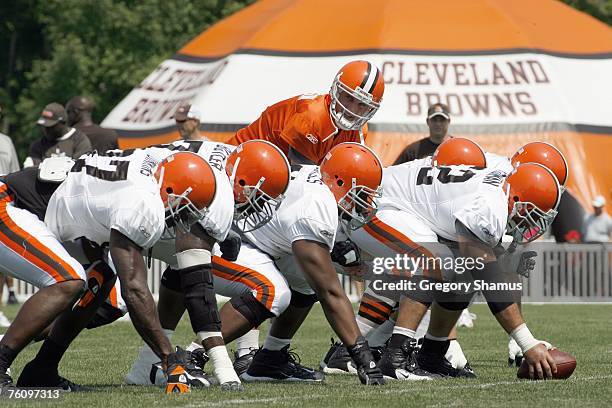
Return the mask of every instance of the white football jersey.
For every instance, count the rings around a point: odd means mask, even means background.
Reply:
[[[455,228],[455,221],[459,220],[463,224],[482,241],[490,245],[496,245],[506,230],[508,211],[507,197],[501,187],[506,174],[500,170],[492,169],[477,170],[467,166],[452,166],[435,168],[427,158],[411,162],[386,168],[383,172],[383,196],[380,200],[381,208],[388,205],[418,215],[429,228],[438,235],[449,240],[456,241],[458,237]]]
[[[493,153],[485,152],[485,154],[487,165],[487,169],[499,170],[503,172],[507,175],[511,173],[513,169],[513,167],[510,161],[507,157],[499,155]]]
[[[45,222],[57,237],[62,241],[70,241],[80,237],[84,237],[99,244],[110,242],[110,229],[116,229],[142,248],[148,248],[158,240],[164,229],[164,206],[159,193],[159,187],[153,175],[154,170],[160,161],[147,150],[132,150],[120,154],[100,155],[94,151],[80,157],[64,181],[51,197],[45,216]]]
[[[292,253],[292,242],[300,240],[310,240],[319,242],[328,246],[330,251],[333,247],[336,231],[338,227],[338,213],[337,204],[332,193],[321,181],[319,170],[318,166],[310,165],[292,165],[291,180],[284,200],[271,220],[263,226],[256,230],[245,234],[246,239],[262,251],[273,257],[280,257]]]

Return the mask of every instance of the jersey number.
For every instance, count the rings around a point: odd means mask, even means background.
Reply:
[[[447,167],[441,167],[437,177],[438,181],[443,184],[452,183],[465,182],[475,175],[475,173],[468,169],[463,169]],[[433,168],[431,167],[422,167],[417,176],[417,185],[429,185],[433,184],[433,176],[429,174]]]
[[[77,159],[70,172],[80,172],[84,167],[86,173],[89,175],[105,181],[122,181],[127,179],[129,165],[130,161],[111,160],[108,164],[115,166],[115,170],[103,170],[93,166],[87,165],[86,166],[85,159]]]

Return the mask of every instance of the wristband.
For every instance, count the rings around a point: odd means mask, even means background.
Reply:
[[[516,342],[523,352],[524,353],[540,343],[531,333],[525,322],[513,330],[510,335]]]

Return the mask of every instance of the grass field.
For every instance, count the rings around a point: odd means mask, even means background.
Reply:
[[[81,407],[205,406],[209,407],[246,405],[250,407],[297,406],[301,408],[329,406],[338,407],[442,407],[481,406],[492,407],[525,406],[583,407],[612,405],[612,305],[526,305],[523,310],[535,335],[576,356],[578,363],[576,371],[569,380],[542,382],[518,381],[514,370],[505,367],[507,339],[484,305],[476,305],[469,309],[479,315],[473,329],[460,329],[460,341],[466,354],[478,376],[478,380],[444,380],[422,383],[394,382],[379,388],[361,386],[355,376],[328,376],[323,384],[310,385],[298,384],[247,384],[245,393],[225,393],[216,388],[192,391],[189,395],[165,395],[156,387],[122,386],[122,379],[136,355],[141,342],[130,323],[120,323],[83,333],[75,342],[62,362],[61,373],[72,381],[89,386],[95,390],[91,393],[65,394],[61,402],[11,403],[0,399],[0,406],[40,406],[59,405],[69,407]],[[329,339],[332,334],[318,305],[293,343],[305,365],[316,366],[329,345]],[[191,341],[191,328],[184,318],[174,338],[176,344],[185,345]],[[13,364],[15,379],[23,366],[35,353],[39,346],[34,345],[27,348]],[[4,312],[12,318],[18,308],[8,306]]]

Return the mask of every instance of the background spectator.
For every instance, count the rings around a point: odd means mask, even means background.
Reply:
[[[450,116],[448,106],[441,103],[437,103],[430,106],[428,110],[426,123],[429,128],[429,137],[421,139],[407,146],[395,161],[394,165],[400,164],[422,158],[432,155],[441,143],[452,136],[448,134],[448,130],[450,123]]]
[[[30,145],[29,155],[24,162],[24,167],[37,165],[45,158],[56,156],[65,156],[76,158],[91,150],[91,145],[86,135],[78,130],[67,126],[67,114],[63,106],[58,103],[51,103],[45,107],[36,123],[40,128],[43,134],[41,138]]]
[[[10,137],[0,132],[0,175],[2,175],[17,171],[19,170],[19,163],[14,145]],[[0,108],[0,124],[1,122],[3,113],[1,105]]]
[[[201,114],[196,108],[189,104],[187,104],[179,107],[175,113],[174,117],[179,132],[182,139],[187,140],[206,140],[207,138],[199,133],[199,128],[201,120]]]
[[[108,150],[118,149],[118,136],[115,130],[103,128],[93,122],[92,117],[92,113],[95,105],[92,99],[86,96],[74,96],[66,105],[66,111],[68,119],[67,124],[84,133],[88,138],[91,144],[93,150],[100,152],[104,152]]]
[[[584,223],[584,242],[591,243],[601,243],[610,242],[610,237],[612,233],[612,218],[603,210],[606,202],[604,196],[598,195],[592,202],[594,213],[587,216]]]

